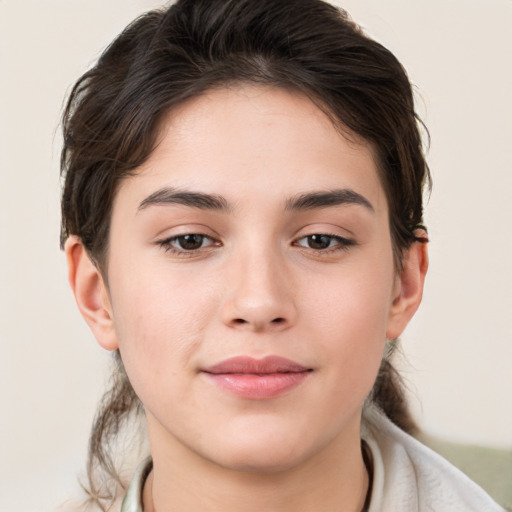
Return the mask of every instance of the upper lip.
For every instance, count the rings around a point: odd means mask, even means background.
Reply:
[[[203,369],[202,371],[211,374],[265,374],[288,373],[296,373],[310,371],[311,369],[303,366],[289,359],[278,356],[269,356],[259,359],[247,356],[236,356],[222,361],[218,363]]]

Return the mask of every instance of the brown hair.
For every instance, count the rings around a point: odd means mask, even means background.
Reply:
[[[81,77],[73,88],[63,116],[64,145],[61,158],[63,178],[61,244],[71,234],[77,235],[99,268],[105,272],[112,204],[119,182],[136,171],[152,152],[158,132],[159,121],[166,112],[212,88],[234,83],[253,83],[299,91],[306,95],[328,114],[336,126],[360,136],[372,144],[378,159],[380,176],[389,204],[390,228],[396,265],[400,267],[401,253],[416,241],[424,242],[416,230],[421,226],[423,209],[422,190],[430,175],[423,154],[418,120],[414,110],[413,95],[405,70],[391,52],[365,35],[344,11],[320,0],[179,0],[168,8],[148,12],[129,25],[104,52],[95,66]],[[88,467],[90,495],[104,509],[94,468],[100,468],[120,483],[109,447],[111,441],[120,431],[125,419],[140,406],[117,353],[117,376],[101,405],[91,435]],[[409,431],[415,427],[408,412],[400,380],[388,357],[384,357],[371,397],[396,424]]]

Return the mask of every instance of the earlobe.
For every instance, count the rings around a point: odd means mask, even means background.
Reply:
[[[100,345],[107,350],[115,350],[119,347],[115,330],[111,306],[106,285],[102,275],[97,266],[91,259],[80,239],[75,236],[70,236],[65,243],[65,251],[68,268],[68,279],[78,307],[81,313]]]
[[[386,335],[388,339],[394,339],[401,335],[418,308],[422,299],[425,276],[428,268],[428,254],[427,243],[418,242],[414,242],[408,250],[403,254],[403,267],[401,271],[397,276],[397,286],[391,307]]]

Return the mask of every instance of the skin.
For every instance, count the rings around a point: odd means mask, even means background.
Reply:
[[[144,492],[145,510],[174,511],[284,511],[289,510],[360,511],[369,485],[360,449],[361,407],[377,375],[386,339],[399,336],[420,303],[427,260],[425,244],[415,244],[405,253],[403,271],[397,272],[393,263],[387,202],[371,147],[356,137],[346,138],[312,102],[301,95],[270,88],[241,87],[214,90],[175,109],[164,120],[158,145],[136,175],[122,181],[113,206],[106,283],[75,236],[66,243],[70,281],[80,309],[100,344],[108,350],[120,349],[128,375],[145,408],[154,469]],[[237,397],[212,384],[201,369],[240,354],[260,358],[270,355],[284,356],[312,370],[300,385],[275,398],[258,400]],[[304,194],[342,190],[360,195],[368,204],[349,201],[334,205],[291,209],[289,204]],[[222,197],[223,209],[200,208],[169,201],[168,192],[192,192]],[[198,248],[183,250],[183,235],[202,234]],[[319,246],[308,236],[327,234]]]

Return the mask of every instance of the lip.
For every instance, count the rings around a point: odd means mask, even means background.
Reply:
[[[279,356],[269,356],[262,359],[257,359],[246,356],[236,356],[201,370],[207,378],[221,389],[241,398],[261,400],[274,398],[292,390],[304,381],[313,370],[293,361]]]

